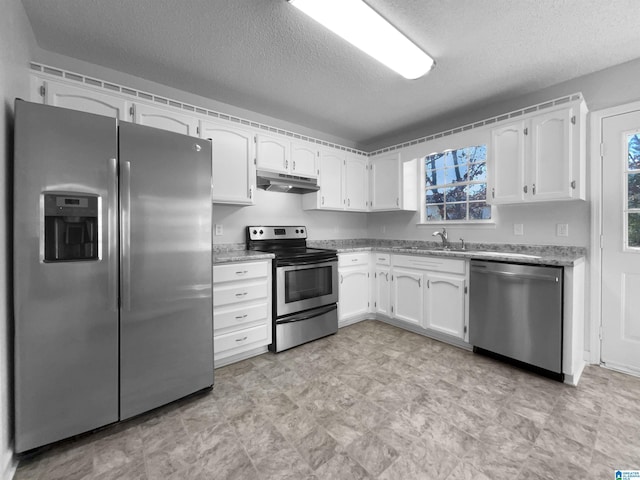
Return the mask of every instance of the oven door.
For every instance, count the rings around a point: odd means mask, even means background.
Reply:
[[[335,303],[338,301],[338,283],[337,260],[316,262],[316,261],[276,267],[276,301],[277,317]]]

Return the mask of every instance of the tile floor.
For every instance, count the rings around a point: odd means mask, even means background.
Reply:
[[[288,479],[473,480],[526,479],[614,479],[614,469],[640,469],[640,379],[595,367],[587,368],[577,389],[376,321],[367,321],[341,329],[338,334],[276,355],[269,353],[217,370],[214,391],[180,401],[135,419],[56,446],[31,458],[22,460],[16,474],[16,480],[142,479]]]

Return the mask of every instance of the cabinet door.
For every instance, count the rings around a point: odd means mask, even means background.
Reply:
[[[375,312],[386,316],[391,317],[391,274],[389,268],[381,268],[377,267],[375,272],[374,279],[374,304]]]
[[[392,309],[393,317],[400,320],[419,326],[423,326],[424,310],[424,274],[415,271],[407,270],[400,268],[394,268],[392,275],[393,301]]]
[[[342,193],[343,189],[343,172],[344,152],[336,151],[327,151],[321,152],[319,169],[320,169],[319,183],[320,187],[319,196],[319,208],[334,209],[343,209]]]
[[[465,289],[465,278],[461,276],[442,273],[430,272],[426,275],[427,284],[426,293],[426,321],[424,327],[463,339],[465,335],[465,302],[466,298]]]
[[[531,121],[531,154],[528,163],[530,170],[529,175],[530,201],[545,201],[571,198],[573,192],[572,183],[573,179],[572,164],[573,157],[572,146],[572,126],[573,109],[563,109],[533,117]]]
[[[170,110],[144,104],[134,104],[134,115],[135,123],[174,132],[192,136],[198,136],[197,130],[199,122],[197,118]]]
[[[345,190],[343,202],[346,210],[363,211],[367,211],[368,193],[368,185],[369,181],[367,168],[369,163],[365,157],[361,157],[348,155],[345,161],[345,167],[344,171],[345,181]]]
[[[369,270],[367,265],[363,267],[355,267],[342,269],[339,273],[339,290],[338,317],[340,322],[368,313],[369,307]]]
[[[44,100],[44,104],[65,108],[116,118],[120,120],[128,120],[128,107],[127,102],[123,99],[79,87],[47,81],[43,83],[45,93]]]
[[[400,210],[400,157],[399,152],[394,154],[378,157],[371,161],[371,210]]]
[[[313,148],[312,144],[292,142],[291,147],[291,173],[296,175],[315,178],[317,175],[316,161],[319,154],[317,149]]]
[[[281,173],[289,173],[290,141],[269,135],[259,134],[256,138],[257,149],[256,154],[257,168],[261,170],[275,171]]]
[[[525,145],[525,121],[519,121],[492,130],[490,150],[488,156],[488,173],[489,171],[487,201],[492,204],[509,203],[518,203],[524,201],[525,195],[524,188],[525,184],[524,177]]]
[[[255,171],[253,149],[253,133],[229,125],[200,121],[200,134],[202,138],[212,139],[212,153],[213,171],[212,182],[214,203],[249,205],[254,203],[255,177]]]

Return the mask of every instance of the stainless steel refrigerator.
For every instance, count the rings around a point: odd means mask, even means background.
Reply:
[[[211,142],[105,117],[17,100],[15,123],[14,202],[14,303],[15,451],[22,452],[151,410],[213,384],[211,221]]]

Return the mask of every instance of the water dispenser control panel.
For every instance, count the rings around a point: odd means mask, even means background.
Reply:
[[[98,196],[87,194],[72,194],[44,193],[44,221],[45,225],[44,234],[44,262],[52,262],[98,260]]]

